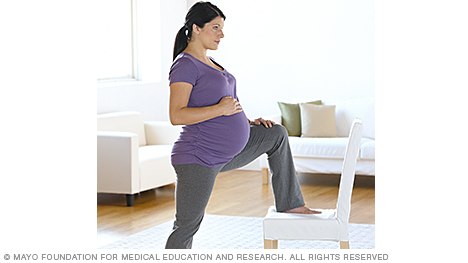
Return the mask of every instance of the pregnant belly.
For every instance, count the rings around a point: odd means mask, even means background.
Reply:
[[[201,151],[207,151],[217,155],[221,155],[226,157],[231,158],[238,154],[245,146],[249,138],[250,126],[244,113],[243,112],[230,116],[222,116],[200,124],[200,139],[198,145]]]
[[[174,144],[173,155],[191,155],[203,163],[209,165],[215,165],[229,162],[232,158],[243,150],[249,138],[250,126],[244,113],[243,112],[230,116],[221,116],[198,124],[185,126],[178,141]]]

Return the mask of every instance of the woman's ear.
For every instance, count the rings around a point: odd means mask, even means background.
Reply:
[[[193,33],[199,34],[201,32],[201,28],[199,27],[194,23],[192,26],[192,32],[195,32]]]

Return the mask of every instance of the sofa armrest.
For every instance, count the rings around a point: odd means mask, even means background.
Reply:
[[[179,125],[175,126],[170,123],[171,122],[165,121],[145,121],[145,128],[146,140],[147,144],[151,145],[164,144],[172,145],[178,138],[183,127]]]
[[[139,140],[137,134],[128,132],[106,131],[97,131],[97,192],[104,193],[116,193],[133,194],[139,192],[139,162],[138,156]]]

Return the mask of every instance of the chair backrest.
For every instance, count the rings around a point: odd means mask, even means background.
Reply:
[[[97,131],[114,131],[129,132],[134,133],[138,135],[139,142],[139,146],[147,145],[146,140],[143,118],[139,112],[129,111],[124,111],[120,112],[115,112],[102,114],[98,114],[97,119]]]
[[[349,222],[350,211],[351,205],[351,199],[352,191],[354,183],[355,175],[355,170],[358,154],[360,149],[360,145],[362,136],[362,121],[359,119],[354,119],[349,133],[349,137],[342,168],[342,172],[340,181],[338,197],[337,204],[337,215],[338,219],[342,222]]]

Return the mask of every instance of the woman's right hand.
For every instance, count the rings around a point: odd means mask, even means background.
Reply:
[[[231,96],[225,96],[227,97],[223,97],[218,104],[218,106],[223,116],[228,116],[233,115],[237,113],[242,112],[243,110],[240,104],[236,99]]]

